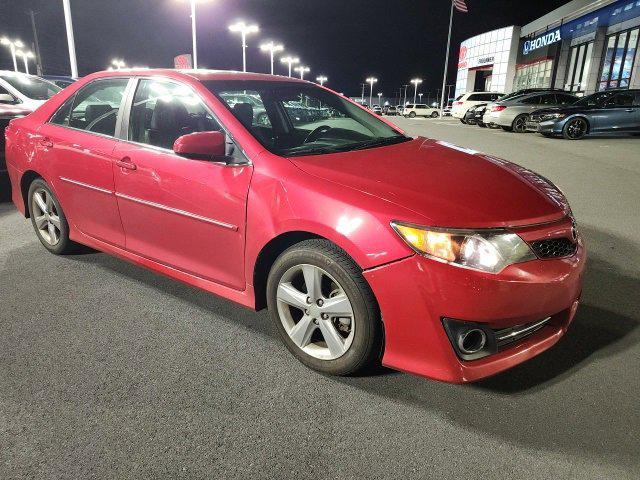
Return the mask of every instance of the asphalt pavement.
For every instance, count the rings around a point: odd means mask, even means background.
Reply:
[[[387,370],[355,378],[331,378],[312,372],[295,360],[281,343],[265,312],[255,312],[104,254],[91,252],[65,257],[52,256],[39,244],[28,222],[8,203],[0,203],[0,479],[47,478],[374,479],[637,479],[640,474],[640,219],[640,138],[601,138],[572,142],[465,126],[452,119],[396,120],[410,134],[429,136],[510,159],[547,176],[565,190],[588,244],[589,264],[582,305],[569,332],[554,348],[531,361],[479,384],[454,386]]]

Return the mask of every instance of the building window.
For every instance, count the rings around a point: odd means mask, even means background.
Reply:
[[[526,88],[550,88],[552,79],[553,67],[553,59],[545,59],[534,63],[523,65],[519,65],[516,67],[515,90],[518,90]]]
[[[629,88],[630,79],[633,65],[638,45],[639,28],[614,34],[607,37],[605,53],[600,77],[599,88],[600,91],[609,89],[620,88]]]
[[[591,55],[593,52],[593,42],[588,42],[571,48],[571,52],[569,55],[569,69],[567,73],[567,80],[564,87],[567,90],[571,92],[584,92],[587,88],[587,80],[591,66]]]

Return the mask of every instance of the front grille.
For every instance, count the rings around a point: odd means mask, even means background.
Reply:
[[[569,256],[575,253],[576,249],[576,244],[570,238],[555,238],[553,239],[541,240],[532,242],[531,246],[536,256],[543,259],[554,258],[559,258]]]

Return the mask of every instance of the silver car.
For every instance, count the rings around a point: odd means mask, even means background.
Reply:
[[[569,93],[553,91],[546,92],[537,92],[519,96],[489,104],[483,118],[484,123],[491,126],[498,126],[507,131],[522,133],[526,132],[526,123],[531,113],[539,109],[565,106],[577,101],[577,97]]]

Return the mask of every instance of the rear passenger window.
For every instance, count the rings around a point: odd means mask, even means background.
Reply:
[[[543,105],[552,105],[556,104],[556,98],[555,94],[549,94],[545,95],[541,95],[541,102],[539,102]]]
[[[80,90],[70,99],[65,102],[51,119],[51,123],[110,136],[115,136],[117,115],[123,99],[128,80],[124,78],[114,78],[97,80],[88,84]]]
[[[539,95],[535,95],[524,99],[519,103],[530,105],[537,105],[541,103],[541,96]]]
[[[135,142],[151,145],[171,150],[177,138],[186,134],[203,131],[220,131],[221,127],[206,109],[198,96],[187,86],[159,79],[141,79],[138,85],[133,100],[129,121],[128,139]]]

